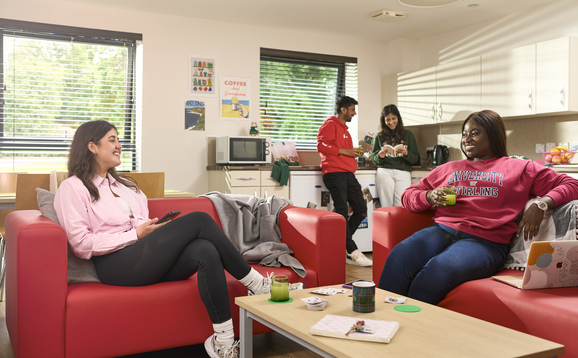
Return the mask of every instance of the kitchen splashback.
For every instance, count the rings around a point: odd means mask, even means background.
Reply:
[[[535,153],[535,144],[556,143],[557,146],[559,142],[578,143],[578,114],[560,116],[549,116],[525,118],[509,119],[505,120],[508,144],[507,150],[509,155],[519,155],[527,157],[533,160],[543,160],[542,153]],[[453,124],[446,124],[439,126],[410,127],[417,139],[421,158],[426,158],[426,148],[441,144],[449,147],[450,155],[449,160],[457,160],[465,158],[460,149],[462,122]]]

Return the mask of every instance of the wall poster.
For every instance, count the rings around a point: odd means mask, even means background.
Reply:
[[[250,78],[236,77],[220,77],[220,107],[221,119],[250,119],[251,80]]]
[[[187,100],[185,104],[185,130],[192,131],[205,131],[205,102],[201,101],[193,100]]]
[[[189,89],[190,95],[216,96],[216,92],[215,59],[203,58],[190,56],[189,63]]]

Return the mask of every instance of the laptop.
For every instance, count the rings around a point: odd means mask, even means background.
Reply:
[[[578,240],[570,240],[568,241],[553,241],[533,242],[531,245],[524,273],[523,275],[512,275],[492,276],[494,279],[521,289],[537,289],[567,287],[574,287],[578,286]]]

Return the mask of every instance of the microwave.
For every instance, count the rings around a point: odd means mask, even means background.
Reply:
[[[216,137],[216,163],[221,164],[267,164],[271,163],[271,157],[269,148],[271,143],[271,137],[249,136],[222,136],[220,137]]]

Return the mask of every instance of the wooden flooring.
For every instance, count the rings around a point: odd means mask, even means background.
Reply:
[[[285,337],[280,334],[273,332],[259,335],[254,337],[254,358],[310,358],[319,356]],[[208,357],[202,344],[193,346],[181,347],[172,349],[128,356],[124,358],[173,358]],[[0,301],[0,357],[5,358],[14,358],[14,357],[6,327],[5,318],[5,303]],[[346,265],[346,281],[361,279],[372,280],[372,268]],[[372,254],[366,254],[370,259]]]

